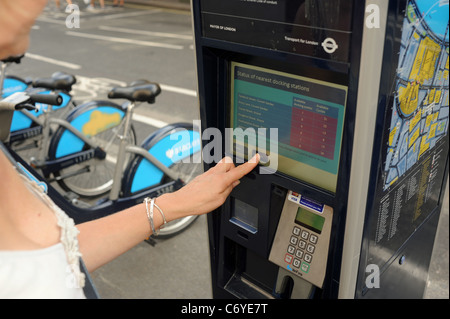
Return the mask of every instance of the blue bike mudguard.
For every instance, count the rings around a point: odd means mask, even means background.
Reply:
[[[199,133],[191,128],[189,129],[183,128],[171,134],[163,137],[155,142],[154,138],[150,138],[145,142],[144,142],[142,147],[149,149],[149,153],[159,160],[164,166],[169,167],[175,163],[184,159],[192,155],[197,152],[201,151],[201,138]],[[143,160],[137,162],[138,164],[134,174],[127,182],[131,182],[130,192],[133,193],[160,184],[164,174],[154,165],[144,158]],[[159,136],[158,132],[155,132],[153,136]],[[164,130],[165,128],[160,129]]]
[[[89,102],[78,107],[68,116],[67,121],[70,122],[73,127],[88,137],[95,135],[119,124],[126,112],[120,106],[107,102],[110,105],[101,105],[101,102]],[[57,145],[52,144],[54,148],[56,145],[55,158],[58,158],[78,152],[82,151],[84,144],[82,140],[77,137],[67,129],[63,129],[61,137],[59,140]],[[56,142],[58,139],[58,133],[55,134]]]
[[[23,80],[19,78],[12,76],[6,76],[3,85],[2,98],[5,98],[17,92],[23,92],[28,88],[28,84]],[[32,122],[29,118],[22,114],[16,116],[16,114],[21,112],[14,112],[12,121],[10,131],[13,132],[20,129],[29,128]]]
[[[14,111],[13,118],[12,117],[11,127],[10,131],[13,132],[31,127],[32,123],[33,123],[31,119],[21,112],[19,111]],[[53,110],[57,110],[67,106],[71,99],[71,96],[67,94],[62,92],[57,93],[62,97],[63,101],[60,106],[53,106]],[[31,114],[37,117],[41,115],[46,108],[47,110],[48,104],[36,103],[36,107],[39,108],[37,112],[31,112]],[[34,92],[30,93],[45,94],[51,94],[53,91],[47,90],[46,91]],[[25,110],[24,112],[29,112]]]
[[[8,97],[10,95],[17,92],[22,92],[26,90],[28,86],[29,85],[22,80],[22,79],[14,77],[8,76],[4,79],[4,81],[2,94],[2,98]]]
[[[31,119],[21,112],[19,111],[14,111],[11,123],[10,131],[13,132],[31,127],[31,125],[33,122]]]

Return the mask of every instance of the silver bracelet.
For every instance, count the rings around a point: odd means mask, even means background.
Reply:
[[[147,216],[151,227],[152,233],[155,237],[159,235],[159,230],[163,228],[167,223],[165,216],[163,212],[159,206],[155,203],[155,199],[148,197],[144,199],[144,201],[146,208]],[[156,207],[160,213],[162,217],[163,221],[163,225],[160,226],[158,230],[154,228],[154,224],[153,215],[154,207]],[[150,200],[150,208],[148,204],[148,203]]]
[[[163,229],[167,223],[165,216],[163,212],[159,206],[155,203],[155,199],[152,199],[154,205],[159,211],[163,219],[163,225],[161,225],[159,229]]]
[[[147,217],[150,224],[151,229],[152,233],[153,234],[157,235],[154,227],[153,216],[153,206],[152,204],[149,210],[148,202],[152,200],[148,197],[144,199],[144,201],[146,208]]]

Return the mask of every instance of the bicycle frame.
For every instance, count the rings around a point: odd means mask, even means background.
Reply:
[[[0,65],[0,98],[6,93],[5,97],[16,92],[19,92],[31,90],[30,93],[47,94],[54,92],[59,94],[63,99],[63,103],[60,105],[55,107],[51,105],[41,104],[39,110],[34,114],[24,110],[15,111],[14,114],[11,125],[11,131],[10,142],[22,141],[46,133],[46,126],[49,113],[55,109],[65,108],[72,101],[72,97],[69,92],[58,90],[53,91],[43,88],[30,88],[31,83],[23,79],[13,76],[6,76],[6,70],[12,62],[2,62]],[[12,87],[9,87],[9,91],[5,93],[4,90],[5,80],[13,81],[16,86]],[[44,113],[44,118],[38,116]],[[32,123],[38,124],[32,127]],[[45,139],[48,136],[44,136]]]
[[[10,63],[5,63],[1,62],[0,65],[0,98],[2,98],[7,97],[2,95],[6,93],[4,91],[4,87],[6,76],[6,70],[9,66]],[[13,88],[15,89],[11,92],[7,92],[7,96],[17,91],[20,91],[26,89],[29,85],[25,84],[23,80],[18,78],[13,78],[11,79],[16,80],[21,83],[20,84],[18,88]]]
[[[65,128],[73,134],[91,147],[90,149],[76,153],[76,154],[66,156],[56,160],[48,161],[44,160],[45,156],[45,152],[48,148],[48,144],[50,143],[49,136],[49,131],[44,134],[44,145],[42,145],[38,159],[33,162],[33,166],[41,168],[45,177],[49,177],[50,173],[57,171],[70,166],[76,164],[95,158],[104,159],[106,156],[105,152],[99,147],[95,141],[87,137],[71,125],[68,121],[56,118],[48,119],[47,125],[43,126],[47,131],[52,123]]]
[[[115,167],[113,182],[113,187],[110,192],[109,197],[102,202],[98,202],[95,206],[91,206],[75,199],[71,199],[69,194],[63,195],[54,189],[47,179],[40,174],[14,151],[9,144],[5,145],[1,142],[0,147],[18,170],[42,187],[43,191],[78,224],[87,221],[106,216],[134,205],[141,202],[146,197],[157,197],[164,193],[176,191],[184,186],[184,182],[178,178],[178,174],[172,170],[164,158],[159,159],[151,154],[146,147],[140,147],[133,145],[127,143],[127,133],[130,127],[135,103],[129,103],[124,113],[119,129],[123,129],[123,135],[115,134],[120,138],[119,151]],[[146,160],[171,179],[169,182],[160,183],[153,186],[130,193],[119,195],[122,188],[123,183],[128,183],[124,177],[130,178],[131,174],[135,174],[132,169],[126,170],[122,177],[125,156],[130,153],[137,155],[134,159]],[[70,124],[70,116],[67,121],[59,119],[51,119],[51,122],[61,126],[81,140],[80,143],[86,143],[95,149],[96,146],[95,141],[87,137]],[[54,161],[53,165],[72,165],[76,159],[84,156],[81,160],[86,160],[86,153],[80,152],[72,154],[72,158],[65,157]],[[167,126],[161,130],[156,132],[148,137],[146,141],[151,141],[155,137],[162,133],[173,132],[178,128],[185,128],[181,123]],[[171,133],[165,137],[171,139]],[[175,146],[177,142],[174,141],[171,145]]]
[[[125,123],[123,130],[123,134],[120,138],[121,140],[119,146],[118,159],[116,163],[113,178],[113,183],[111,191],[109,196],[110,200],[118,200],[121,188],[122,175],[123,173],[122,168],[124,164],[125,158],[126,153],[130,153],[142,156],[168,176],[173,180],[178,180],[177,176],[168,168],[146,150],[140,147],[133,145],[127,145],[127,136],[128,128],[130,127],[132,115],[136,104],[135,102],[131,102],[128,106],[127,112],[124,119]]]
[[[169,168],[164,165],[156,158],[145,149],[141,147],[133,145],[129,145],[127,141],[127,133],[131,125],[131,120],[136,103],[132,102],[128,104],[122,123],[124,123],[122,130],[122,134],[117,136],[120,140],[117,159],[115,164],[112,187],[109,193],[109,200],[116,201],[119,197],[121,189],[123,170],[126,154],[129,153],[141,156],[154,165],[165,174],[173,180],[178,180],[177,175]],[[100,159],[106,159],[106,154],[93,139],[89,138],[74,127],[66,120],[55,118],[51,118],[48,124],[56,124],[65,128],[85,143],[90,146],[90,149],[65,156],[55,160],[47,161],[43,161],[41,156],[33,162],[32,166],[42,170],[44,176],[50,182],[55,181],[49,178],[51,173],[68,167],[72,165],[81,163],[95,158]],[[79,171],[73,174],[82,173],[84,171]],[[41,149],[45,150],[49,147],[44,147]],[[66,176],[58,178],[65,178]]]
[[[181,181],[177,180],[158,186],[131,196],[120,198],[114,201],[108,200],[95,206],[90,207],[86,207],[76,202],[70,202],[53,187],[49,185],[45,178],[38,173],[15,152],[1,142],[0,143],[0,148],[10,160],[17,170],[31,180],[36,182],[49,197],[69,216],[74,220],[75,224],[78,224],[110,215],[114,213],[130,207],[142,202],[145,197],[156,197],[168,191],[176,191],[184,185]]]
[[[82,186],[78,187],[76,178],[74,183],[62,179],[71,176],[78,175],[82,171],[91,172],[91,165],[76,165],[73,170],[55,171],[53,175],[62,180],[57,180],[61,187],[70,192],[62,193],[56,191],[45,177],[40,175],[11,148],[9,142],[6,147],[0,142],[0,147],[10,159],[18,172],[37,183],[48,196],[78,224],[103,217],[137,204],[147,197],[155,198],[163,194],[176,191],[185,185],[184,181],[188,181],[197,173],[201,163],[194,160],[195,166],[185,166],[186,160],[201,154],[201,142],[199,134],[193,125],[186,123],[178,123],[170,124],[149,135],[139,148],[127,136],[134,137],[131,121],[136,102],[126,102],[122,106],[104,101],[93,101],[84,104],[70,113],[65,120],[52,118],[50,122],[59,126],[49,142],[48,156],[53,162],[42,161],[44,170],[49,176],[52,168],[73,165],[90,158],[107,159],[107,154],[114,160],[107,164],[113,171],[113,177],[101,172],[105,161],[95,161],[92,166],[95,180],[107,176],[107,180],[101,187],[99,192],[95,189],[85,191]],[[9,141],[11,120],[14,110],[33,109],[36,103],[60,104],[61,96],[51,96],[29,95],[29,92],[17,93],[1,102],[0,106],[2,126],[0,132],[2,141]],[[132,90],[127,88],[111,98],[124,98],[134,101],[153,103],[160,90],[158,84],[151,84],[140,86],[132,86]],[[168,223],[161,236],[171,236],[187,228],[196,218],[196,214]],[[109,191],[109,196],[102,199],[92,206],[73,196],[79,193],[88,196],[101,195]],[[136,99],[128,94],[140,91],[140,98]],[[133,155],[124,170],[124,165],[129,154]],[[50,131],[49,127],[50,123],[44,122],[47,135]],[[86,175],[82,174],[79,179],[83,185]],[[86,144],[91,148],[86,151]],[[105,147],[106,152],[99,147]]]

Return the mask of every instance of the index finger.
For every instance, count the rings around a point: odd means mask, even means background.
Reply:
[[[212,174],[217,172],[221,172],[225,173],[229,171],[231,169],[235,167],[233,162],[231,158],[229,157],[224,157],[213,167],[205,172],[205,174]]]
[[[247,162],[232,169],[225,174],[228,176],[226,176],[229,182],[232,183],[238,180],[247,174],[256,167],[259,162],[260,158],[259,154],[256,154],[252,159]]]

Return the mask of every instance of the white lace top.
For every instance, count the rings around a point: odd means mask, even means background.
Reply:
[[[48,248],[25,251],[0,251],[0,298],[55,298],[59,299],[72,298],[85,298],[83,289],[85,282],[85,275],[80,270],[80,259],[81,255],[78,248],[78,243],[77,236],[79,232],[75,226],[74,221],[70,218],[42,191],[37,184],[25,178],[27,186],[53,210],[57,219],[58,226],[60,226],[61,230],[60,242]]]

